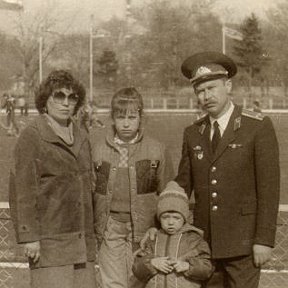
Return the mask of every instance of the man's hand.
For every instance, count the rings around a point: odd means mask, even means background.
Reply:
[[[177,260],[175,264],[173,266],[176,272],[179,273],[187,271],[189,268],[189,263],[185,261],[179,260]]]
[[[141,238],[140,244],[140,248],[143,250],[145,250],[145,244],[148,239],[151,239],[149,240],[154,241],[157,233],[157,229],[154,227],[150,228],[149,228],[142,239]]]
[[[172,264],[171,266],[171,260],[170,262],[169,257],[159,257],[151,260],[151,263],[154,268],[166,274],[167,274],[173,271],[174,268]]]
[[[270,260],[272,255],[272,248],[268,246],[258,244],[254,244],[253,247],[253,249],[254,263],[256,267],[260,267]]]
[[[35,242],[26,243],[24,246],[24,252],[26,256],[32,259],[35,264],[39,259],[40,257],[40,243],[41,242],[37,241]]]

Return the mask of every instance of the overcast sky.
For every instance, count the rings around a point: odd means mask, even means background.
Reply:
[[[89,31],[89,19],[91,14],[94,14],[95,19],[101,20],[108,19],[114,15],[121,17],[125,14],[125,7],[126,0],[23,0],[26,15],[31,15],[40,9],[45,9],[46,6],[51,7],[54,3],[60,18],[67,19],[63,22],[69,23],[70,31]],[[264,16],[267,9],[280,2],[286,0],[219,0],[215,11],[220,15],[225,15],[225,11],[229,10],[228,16],[232,10],[233,15],[232,19],[238,20],[254,12],[260,17]],[[7,32],[11,32],[13,24],[13,19],[18,16],[16,12],[0,10],[0,30]],[[139,3],[144,3],[154,0],[131,0],[132,5],[139,5]],[[188,0],[177,0],[180,1],[190,1]]]

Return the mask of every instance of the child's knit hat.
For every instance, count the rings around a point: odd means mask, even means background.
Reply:
[[[163,212],[174,211],[180,213],[183,217],[186,223],[189,215],[189,201],[187,196],[183,188],[180,187],[176,182],[172,181],[168,183],[166,187],[160,195],[158,199],[157,208],[157,218],[160,219],[161,214],[165,213]]]

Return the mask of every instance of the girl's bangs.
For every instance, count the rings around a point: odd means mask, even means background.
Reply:
[[[116,103],[112,103],[114,104],[112,108],[113,110],[113,114],[124,115],[122,114],[126,115],[128,111],[131,112],[140,112],[139,101],[138,101],[135,99],[129,100],[131,99],[119,99]]]

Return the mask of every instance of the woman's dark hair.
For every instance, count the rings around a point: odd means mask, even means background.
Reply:
[[[52,94],[55,89],[59,89],[63,88],[72,89],[74,93],[78,95],[79,99],[75,107],[74,114],[77,112],[80,107],[84,104],[85,100],[85,96],[86,94],[84,86],[80,82],[73,78],[73,77],[68,71],[62,70],[53,70],[47,77],[40,85],[35,94],[35,103],[36,107],[40,114],[46,113],[46,104],[48,99]]]
[[[138,111],[141,118],[143,114],[143,100],[141,94],[133,87],[129,87],[127,88],[123,88],[116,92],[113,97],[111,103],[111,116],[113,120],[115,114],[126,114],[127,110],[131,110]]]

